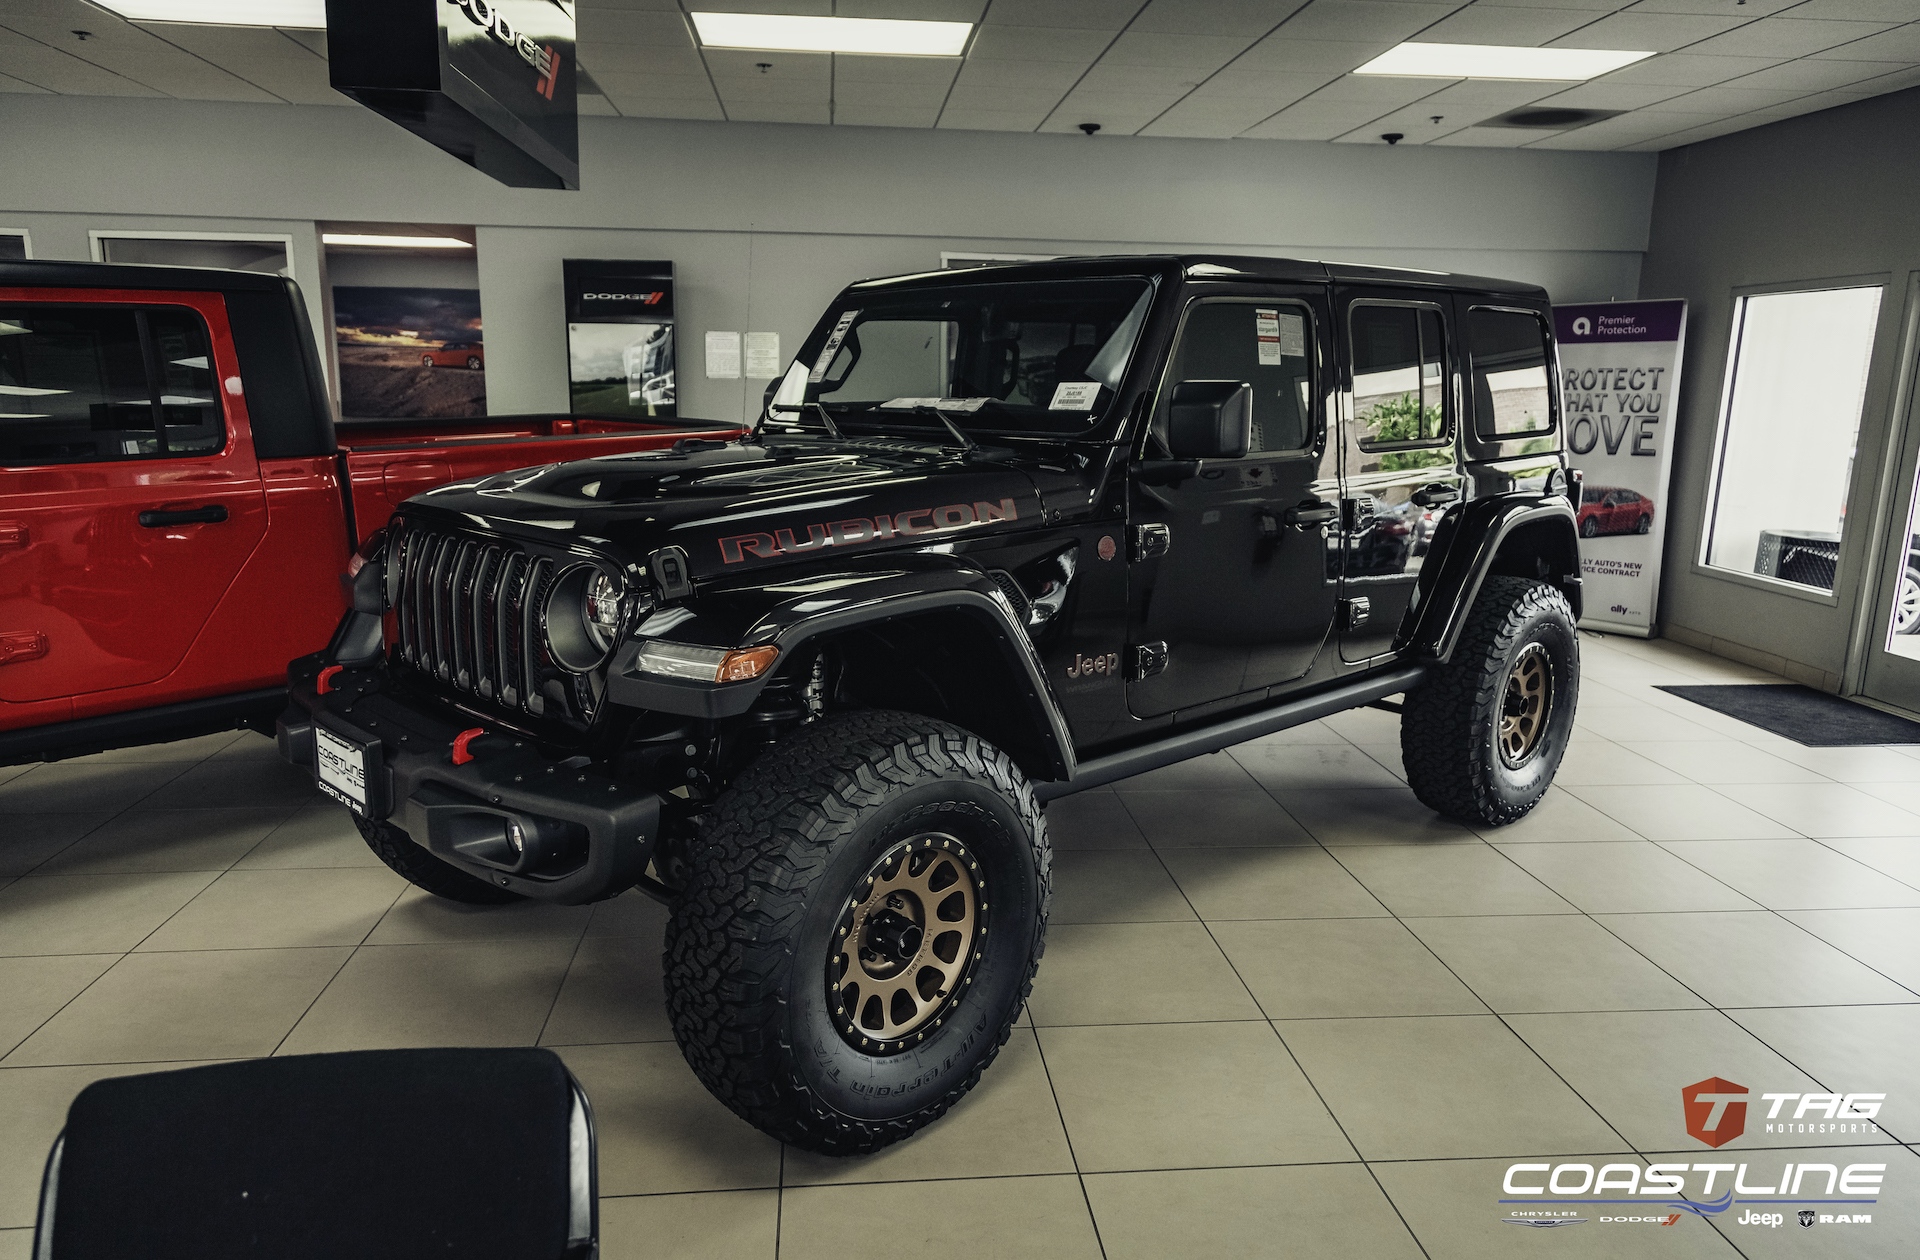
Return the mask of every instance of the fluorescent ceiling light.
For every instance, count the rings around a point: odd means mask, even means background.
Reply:
[[[325,0],[99,0],[102,6],[131,21],[237,26],[281,27],[307,29],[326,29]]]
[[[469,249],[474,247],[469,242],[447,237],[411,236],[348,233],[324,233],[321,238],[324,245],[421,249]]]
[[[964,22],[850,18],[744,13],[693,12],[691,16],[704,46],[718,48],[881,55],[958,57],[964,52],[972,24]]]
[[[1587,80],[1655,55],[1652,51],[1630,51],[1404,42],[1355,70],[1354,74],[1445,78],[1568,81]]]

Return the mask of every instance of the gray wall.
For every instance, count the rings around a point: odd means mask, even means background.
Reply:
[[[1920,91],[1915,89],[1813,114],[1662,153],[1641,296],[1688,298],[1690,305],[1660,615],[1663,629],[1673,636],[1786,670],[1816,685],[1837,686],[1844,671],[1857,600],[1874,595],[1863,587],[1876,505],[1903,506],[1907,488],[1898,486],[1900,433],[1891,411],[1911,274],[1920,270],[1920,172],[1912,138],[1920,132]],[[1736,289],[1806,287],[1808,281],[1877,277],[1886,284],[1847,507],[1838,595],[1832,600],[1802,597],[1698,565]]]
[[[1637,290],[1656,165],[1652,155],[893,130],[597,118],[582,119],[584,189],[574,193],[505,189],[364,110],[0,94],[0,225],[30,227],[37,257],[85,257],[88,228],[150,226],[305,233],[295,277],[311,284],[319,264],[310,240],[314,220],[380,220],[476,224],[491,407],[498,412],[563,409],[566,381],[559,259],[570,256],[673,258],[680,280],[682,407],[690,415],[737,419],[758,402],[760,384],[704,380],[697,352],[705,329],[778,330],[789,354],[835,291],[850,278],[938,267],[941,250],[1044,254],[1179,249],[1229,250],[1443,268],[1539,282],[1564,301],[1631,297]]]

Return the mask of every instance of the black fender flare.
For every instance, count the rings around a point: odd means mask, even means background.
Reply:
[[[1419,576],[1395,649],[1416,660],[1448,661],[1460,637],[1468,613],[1506,542],[1522,529],[1541,529],[1555,548],[1565,547],[1552,582],[1566,595],[1577,621],[1582,609],[1577,527],[1573,507],[1565,496],[1509,493],[1471,500],[1448,512],[1441,522]]]
[[[640,641],[632,638],[616,650],[608,674],[607,699],[622,706],[715,719],[746,713],[782,665],[809,641],[825,635],[934,611],[971,619],[1001,652],[1019,689],[1007,699],[1023,708],[1035,731],[1044,764],[1030,768],[1039,779],[1070,779],[1077,763],[1071,731],[1040,656],[1005,593],[985,571],[951,554],[918,553],[906,556],[874,557],[855,564],[767,575],[764,581],[702,591],[696,603],[700,613],[653,637],[705,646],[740,648],[774,645],[782,649],[773,670],[752,681],[724,684],[698,683],[647,676],[637,670]]]

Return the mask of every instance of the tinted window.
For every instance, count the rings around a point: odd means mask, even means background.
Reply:
[[[1533,313],[1475,309],[1468,316],[1468,339],[1476,430],[1484,438],[1548,432],[1553,426],[1548,370],[1548,355],[1544,321]]]
[[[1302,306],[1271,301],[1208,301],[1195,304],[1188,312],[1168,380],[1172,383],[1189,380],[1226,380],[1247,382],[1254,391],[1251,453],[1299,450],[1311,442],[1313,333],[1310,311]]]
[[[173,457],[214,452],[225,445],[225,430],[205,324],[196,312],[176,307],[42,306],[0,305],[0,463],[12,466]]]
[[[1359,443],[1363,450],[1406,443],[1436,443],[1447,438],[1443,333],[1439,312],[1424,307],[1357,305],[1351,311],[1354,412]]]

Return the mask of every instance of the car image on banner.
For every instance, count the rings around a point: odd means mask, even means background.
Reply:
[[[424,367],[439,367],[462,368],[475,371],[484,370],[484,349],[482,343],[475,341],[452,341],[421,355],[421,362]]]
[[[1686,317],[1685,301],[1664,300],[1556,306],[1554,314],[1568,456],[1584,479],[1576,512],[1585,596],[1581,627],[1646,637],[1654,624],[1666,517],[1657,507],[1667,493]]]

